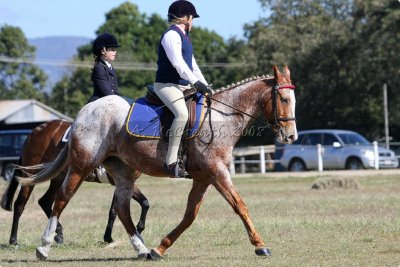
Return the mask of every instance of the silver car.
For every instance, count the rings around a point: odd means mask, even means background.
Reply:
[[[290,171],[301,171],[318,168],[318,158],[317,145],[321,143],[323,151],[322,157],[323,169],[359,169],[374,168],[375,164],[374,148],[372,144],[365,139],[362,135],[352,131],[342,130],[323,129],[319,130],[298,131],[298,140],[291,145],[284,145],[281,159],[281,163],[284,168]],[[391,150],[381,147],[378,148],[379,158],[379,168],[397,168],[399,163],[395,153]]]

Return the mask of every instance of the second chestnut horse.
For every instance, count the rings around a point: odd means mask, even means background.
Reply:
[[[63,120],[54,120],[42,124],[38,126],[31,132],[23,146],[22,153],[18,165],[27,166],[53,161],[66,144],[62,139],[67,129],[70,127],[71,123]],[[17,240],[19,221],[28,200],[35,186],[21,186],[18,196],[14,204],[13,219],[11,232],[9,240],[9,244],[14,245],[19,245]],[[56,193],[61,186],[65,178],[68,168],[65,168],[56,178],[51,180],[49,187],[44,195],[37,201],[45,213],[48,218],[50,216]],[[19,185],[15,176],[21,176],[20,170],[16,170],[11,181],[3,195],[0,204],[2,208],[8,211],[13,211],[13,206],[12,202]],[[142,209],[137,228],[140,233],[144,230],[146,217],[149,207],[149,203],[147,199],[134,184],[132,198],[136,200],[140,205]],[[106,243],[113,243],[112,234],[113,225],[116,218],[116,214],[113,207],[114,197],[110,208],[108,221],[103,238]],[[86,181],[93,182],[106,183],[114,185],[114,181],[110,175],[105,174],[105,179],[99,177],[98,173],[94,170],[86,179]],[[54,241],[60,245],[63,241],[63,230],[62,225],[58,222]],[[134,175],[140,176],[139,172]]]

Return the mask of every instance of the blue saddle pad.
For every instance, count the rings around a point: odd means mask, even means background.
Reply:
[[[165,120],[161,119],[164,116],[171,116],[172,113],[164,106],[152,105],[148,104],[144,97],[137,99],[132,105],[130,109],[126,124],[126,128],[129,134],[135,136],[135,137],[152,138],[158,139],[162,137],[163,127],[170,128],[173,118],[173,116],[167,125],[163,124]],[[194,126],[188,130],[187,138],[194,137],[201,126],[204,119],[206,108],[205,97],[201,94],[197,93],[195,101],[196,101],[196,116]],[[171,114],[164,114],[169,113]]]

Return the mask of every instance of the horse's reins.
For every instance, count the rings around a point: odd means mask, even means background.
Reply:
[[[284,122],[295,120],[293,121],[297,121],[295,117],[288,117],[280,118],[278,117],[277,104],[278,90],[283,89],[290,89],[294,90],[295,89],[295,85],[286,85],[282,86],[278,85],[275,85],[272,90],[272,95],[274,118],[274,124],[272,124],[262,118],[256,117],[252,115],[238,109],[230,105],[211,97],[212,100],[222,104],[231,108],[234,110],[251,118],[267,125],[267,127],[274,127],[279,126],[279,121],[286,121]]]
[[[280,120],[285,122],[290,121],[296,121],[296,117],[286,117],[280,118],[278,117],[277,102],[278,94],[279,90],[284,89],[289,89],[294,90],[296,86],[292,85],[282,85],[276,84],[272,89],[272,101],[274,116],[274,124],[272,124],[266,120],[262,118],[256,117],[248,113],[238,109],[230,105],[216,99],[208,95],[205,95],[208,106],[207,110],[204,117],[209,116],[210,129],[212,129],[211,120],[211,100],[231,108],[236,111],[251,118],[264,124],[268,127],[274,128],[272,129],[277,132],[282,128],[279,124]],[[194,93],[177,99],[172,102],[174,102],[183,99],[196,93],[195,91]],[[211,140],[207,144],[211,144],[214,138],[214,134],[211,130]],[[159,115],[152,120],[153,121],[158,118],[159,120]],[[165,105],[158,107],[159,109],[167,105]]]

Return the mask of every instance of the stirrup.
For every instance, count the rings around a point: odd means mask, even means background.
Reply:
[[[164,167],[168,172],[171,175],[168,177],[175,178],[190,178],[189,175],[189,173],[182,167],[177,163],[179,162],[175,162],[169,165],[168,165],[165,163]]]

